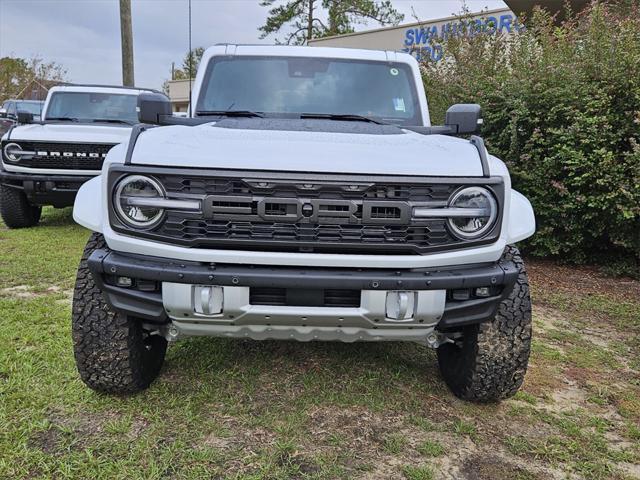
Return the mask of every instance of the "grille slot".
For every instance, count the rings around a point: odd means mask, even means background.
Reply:
[[[361,304],[361,292],[358,290],[336,289],[309,289],[257,287],[252,287],[250,290],[250,305],[257,305],[282,306],[307,306],[324,307],[347,308],[358,308]]]
[[[25,167],[47,169],[90,170],[101,170],[104,161],[104,157],[115,144],[90,144],[68,143],[30,142],[18,142],[23,150],[37,152],[38,154],[30,158],[24,157],[14,164]]]

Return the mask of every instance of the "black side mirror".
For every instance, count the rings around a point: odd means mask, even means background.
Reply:
[[[447,110],[445,118],[445,125],[453,130],[453,134],[473,134],[478,132],[482,123],[481,108],[479,104],[457,104],[452,106]]]
[[[25,111],[18,111],[17,114],[17,122],[20,124],[29,124],[33,122],[34,117],[32,113]]]
[[[154,125],[160,124],[162,116],[172,116],[172,107],[170,101],[165,95],[158,93],[149,93],[145,92],[138,95],[138,118],[141,123],[156,124]]]

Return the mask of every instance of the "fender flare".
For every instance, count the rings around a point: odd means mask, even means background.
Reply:
[[[103,228],[102,187],[102,176],[98,176],[86,182],[80,187],[75,200],[73,210],[73,218],[75,222],[94,232],[102,233]]]
[[[508,215],[507,244],[512,244],[527,238],[533,235],[535,231],[536,224],[534,211],[528,199],[523,195],[515,190],[511,190],[511,195]]]

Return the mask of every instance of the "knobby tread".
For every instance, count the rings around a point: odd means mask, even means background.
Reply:
[[[498,401],[514,395],[522,385],[527,369],[532,337],[531,305],[528,279],[523,261],[516,246],[507,246],[502,258],[515,263],[520,273],[513,289],[501,303],[493,320],[465,328],[461,344],[444,344],[438,350],[438,359],[442,376],[454,394],[462,399],[480,402]]]
[[[163,363],[167,344],[164,338],[157,336],[145,337],[140,321],[113,311],[106,302],[101,291],[94,282],[87,265],[87,259],[94,250],[107,248],[102,234],[93,233],[88,241],[81,259],[77,274],[73,300],[72,321],[72,335],[76,365],[82,381],[94,390],[110,393],[130,394],[147,388],[157,376]]]
[[[0,215],[8,228],[24,228],[34,226],[38,224],[41,216],[41,207],[33,205],[29,202],[24,192],[20,190],[3,185],[0,185]]]

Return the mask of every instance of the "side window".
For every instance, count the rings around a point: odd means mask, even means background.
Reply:
[[[9,102],[9,106],[7,110],[9,114],[14,116],[17,115],[16,103],[14,102]]]

